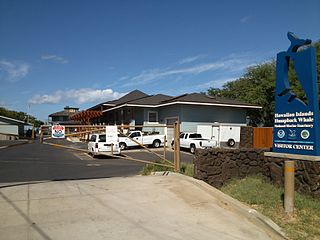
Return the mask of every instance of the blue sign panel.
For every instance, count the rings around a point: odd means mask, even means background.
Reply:
[[[276,77],[275,111],[273,141],[273,152],[320,156],[320,139],[319,116],[318,90],[316,64],[316,55],[315,48],[310,46],[311,40],[298,38],[289,32],[288,37],[291,42],[288,51],[277,53]],[[291,90],[288,78],[288,71],[290,61],[294,62],[294,68],[297,74],[298,79],[306,95],[306,99],[302,100],[298,98],[296,94]]]

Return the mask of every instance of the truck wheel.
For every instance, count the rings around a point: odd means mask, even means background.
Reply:
[[[127,147],[126,143],[122,142],[121,143],[120,141],[119,146],[121,150],[125,150]]]
[[[160,147],[161,143],[159,140],[154,140],[153,145],[153,147],[158,148]]]
[[[234,139],[230,139],[227,141],[227,145],[230,147],[234,147],[235,145],[235,140]]]
[[[191,145],[190,146],[190,152],[193,154],[195,154],[196,148],[197,147],[193,144]]]

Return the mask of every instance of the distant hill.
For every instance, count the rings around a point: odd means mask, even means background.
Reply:
[[[19,112],[11,110],[9,110],[3,107],[0,107],[0,115],[3,116],[27,122],[28,116],[27,118],[27,113],[23,112]],[[29,116],[29,123],[31,123],[35,125],[35,127],[38,127],[44,124],[45,123],[41,121],[30,115]]]

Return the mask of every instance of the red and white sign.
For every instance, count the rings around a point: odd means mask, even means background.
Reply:
[[[52,138],[65,138],[65,127],[60,125],[53,125],[52,128]]]

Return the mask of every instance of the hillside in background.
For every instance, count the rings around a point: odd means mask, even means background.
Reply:
[[[44,124],[45,123],[41,121],[30,115],[29,114],[29,118],[28,117],[27,113],[23,112],[19,112],[11,110],[9,110],[3,107],[0,107],[0,115],[3,116],[11,118],[18,120],[27,122],[28,120],[29,119],[29,124],[30,123],[35,125],[35,127],[38,127]]]

